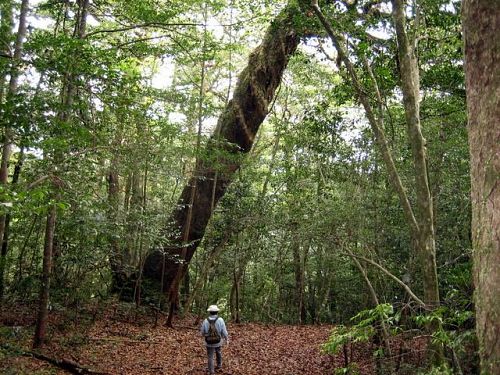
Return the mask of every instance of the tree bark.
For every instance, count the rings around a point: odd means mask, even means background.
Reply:
[[[295,278],[295,283],[296,303],[298,324],[304,324],[306,320],[305,286],[305,269],[306,257],[307,249],[302,254],[301,247],[301,242],[297,235],[292,236],[293,241],[292,246],[293,259]],[[296,233],[296,227],[292,230]]]
[[[119,149],[122,142],[123,122],[118,120],[116,133],[112,143],[112,147],[113,153],[111,159],[107,177],[108,187],[108,200],[109,208],[107,213],[109,222],[111,223],[109,238],[110,250],[110,259],[109,257],[112,279],[111,292],[117,292],[125,279],[125,272],[123,268],[123,258],[118,233],[118,219],[120,192],[120,182],[119,178],[120,154]]]
[[[406,30],[406,18],[403,0],[393,0],[393,15],[398,43],[398,51],[400,63],[400,71],[408,139],[410,143],[412,152],[415,176],[416,200],[416,211],[418,226],[418,233],[415,239],[417,252],[419,256],[423,279],[424,293],[424,302],[430,307],[436,307],[440,303],[436,261],[435,238],[432,197],[428,178],[426,145],[422,133],[420,118],[420,81],[418,63],[415,48],[415,42],[409,40]]]
[[[194,179],[191,188],[186,219],[182,235],[182,249],[180,259],[182,263],[178,269],[170,286],[169,295],[169,299],[171,304],[170,309],[170,313],[167,319],[167,326],[172,327],[173,312],[179,307],[174,304],[178,299],[180,280],[188,272],[188,268],[185,262],[189,244],[189,235],[191,227],[194,201],[195,199],[198,180]],[[200,80],[198,103],[198,114],[197,123],[198,121],[195,153],[196,157],[195,162],[197,166],[199,162],[199,153],[201,144],[201,140],[203,120],[203,108],[205,92],[206,69],[205,52],[206,52],[208,15],[207,10],[207,2],[204,5],[204,30],[203,43],[201,51],[203,58],[201,61]],[[216,170],[213,179],[211,197],[210,210],[213,211],[215,204],[215,194],[217,183],[218,174]]]
[[[241,279],[243,275],[245,264],[241,267],[233,270],[233,281],[230,293],[230,304],[231,320],[235,323],[241,323],[240,314],[240,299]]]
[[[204,234],[207,225],[212,213],[212,202],[217,203],[224,194],[236,170],[240,167],[243,155],[250,151],[259,128],[268,113],[270,104],[273,98],[289,59],[296,49],[300,39],[293,23],[293,10],[285,9],[277,18],[268,30],[261,45],[255,49],[250,56],[248,65],[240,75],[233,97],[219,119],[215,133],[219,135],[216,139],[212,136],[206,147],[206,154],[225,152],[224,156],[220,157],[216,183],[214,188],[216,167],[209,162],[200,160],[197,164],[193,176],[185,187],[178,202],[178,209],[173,213],[167,235],[170,241],[164,250],[167,254],[163,280],[163,290],[168,291],[182,264],[175,259],[182,254],[183,246],[186,242],[184,262],[189,263]],[[158,281],[162,280],[162,264],[163,256],[161,251],[155,251],[146,258],[144,269],[144,277]],[[192,190],[196,185],[196,190],[194,195],[193,204],[189,205]],[[192,221],[188,222],[187,217],[191,210]],[[189,230],[186,237],[185,231],[188,226]]]
[[[51,206],[47,218],[46,222],[44,246],[43,259],[43,267],[41,284],[39,298],[39,304],[37,320],[33,345],[34,349],[40,347],[43,343],[45,339],[46,327],[48,315],[48,308],[50,284],[50,278],[52,267],[52,253],[54,242],[54,237],[57,213],[57,210],[55,206]]]
[[[9,249],[9,239],[10,231],[11,213],[6,213],[5,218],[3,236],[1,243],[0,273],[0,309],[3,305],[3,301],[5,288],[5,271],[8,251]],[[12,186],[16,185],[19,179],[20,173],[24,160],[24,149],[22,146],[19,155],[18,160],[15,166],[13,175],[12,180]]]
[[[375,290],[369,278],[366,270],[357,259],[350,250],[346,250],[351,257],[356,266],[362,275],[365,282],[369,291],[370,296],[372,300],[373,306],[376,307],[380,304]],[[386,323],[381,319],[381,330],[384,346],[386,351],[386,355],[389,359],[392,357],[390,345],[390,337],[388,329]],[[393,369],[390,369],[391,374]]]
[[[427,166],[425,144],[421,131],[419,111],[419,76],[417,62],[414,50],[410,45],[405,31],[405,17],[402,1],[394,0],[393,5],[395,22],[398,40],[401,65],[401,75],[405,112],[407,123],[407,129],[414,159],[415,181],[417,195],[416,216],[398,173],[387,142],[382,124],[382,115],[376,116],[366,90],[363,86],[347,54],[347,50],[341,36],[336,33],[321,11],[316,1],[312,2],[314,11],[327,31],[338,53],[341,60],[345,65],[360,101],[363,106],[381,152],[388,172],[390,181],[398,195],[415,244],[415,249],[419,255],[424,282],[424,300],[429,307],[433,307],[439,304],[439,295],[435,254],[435,246],[432,199],[427,174]],[[372,73],[369,69],[378,98],[380,103],[380,94]]]
[[[8,58],[10,56],[11,50],[10,52],[13,24],[13,17],[12,12],[13,6],[12,1],[6,0],[1,3],[0,8],[0,53],[5,57],[0,57],[0,106],[3,105],[5,94],[5,89],[8,71],[8,69],[10,62]]]
[[[416,6],[414,21],[415,19],[414,35],[411,41],[406,30],[405,0],[392,0],[393,16],[398,45],[399,66],[408,138],[412,152],[415,180],[416,202],[415,206],[418,225],[418,231],[414,237],[414,245],[420,264],[422,274],[424,301],[427,307],[433,309],[438,307],[440,303],[436,256],[433,201],[428,176],[426,143],[422,133],[420,118],[420,77],[417,56],[417,42],[419,14],[420,10]],[[431,344],[429,352],[431,361],[438,366],[443,362],[444,357],[442,344],[436,342]],[[429,331],[436,331],[440,324],[436,321],[430,323],[428,327]]]
[[[29,0],[22,0],[19,18],[19,24],[14,49],[13,59],[12,59],[9,85],[5,104],[9,105],[9,101],[17,94],[18,81],[20,73],[18,65],[20,61],[25,37],[27,29],[26,20],[28,12]],[[5,187],[8,183],[9,163],[12,151],[13,133],[10,125],[6,122],[3,137],[3,146],[0,164],[0,185]],[[0,262],[0,306],[2,305],[4,288],[3,279],[7,253],[2,247]],[[0,237],[2,243],[6,224],[6,214],[0,215]]]
[[[312,0],[312,6],[314,11],[324,27],[338,53],[340,59],[346,67],[359,100],[365,110],[367,119],[374,134],[376,142],[380,150],[386,168],[389,176],[389,181],[397,194],[412,235],[415,239],[418,234],[418,224],[414,212],[407,194],[400,177],[390,150],[384,129],[381,115],[376,116],[372,106],[368,95],[369,89],[365,88],[360,80],[353,64],[350,60],[348,54],[343,38],[333,28],[320,9],[316,0]],[[375,81],[375,91],[379,94]]]
[[[476,326],[481,364],[481,374],[500,374],[500,283],[500,165],[500,40],[497,33],[500,28],[500,3],[496,0],[464,0],[463,5],[463,25],[465,45],[465,66],[467,98],[469,141],[471,160],[471,181],[473,249],[476,319]]]
[[[201,291],[203,284],[207,278],[210,270],[215,262],[219,257],[226,246],[230,238],[229,233],[226,233],[224,237],[219,244],[216,245],[210,252],[202,266],[202,268],[194,285],[191,292],[188,296],[183,306],[183,309],[185,313],[189,311],[194,300],[196,300],[197,294]]]
[[[57,212],[57,207],[55,203],[51,203],[48,209],[45,232],[42,281],[39,297],[39,308],[33,343],[33,347],[37,348],[41,346],[45,339],[45,328],[47,323],[49,294],[51,274],[53,262],[52,258],[53,254]],[[69,121],[75,92],[75,75],[67,73],[64,78],[63,86],[61,92],[62,108],[57,117],[58,121],[63,122]],[[56,167],[63,159],[63,152],[60,150],[54,150],[50,160],[52,177],[51,197],[54,202],[59,202],[61,195],[61,182]],[[74,34],[75,38],[83,39],[85,32],[88,6],[90,0],[78,0],[78,15],[75,25]]]

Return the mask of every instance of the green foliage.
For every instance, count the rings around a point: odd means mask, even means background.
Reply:
[[[0,103],[0,126],[13,129],[15,146],[10,162],[9,177],[18,163],[21,168],[19,183],[0,186],[0,214],[11,214],[10,241],[5,274],[7,297],[14,301],[34,299],[39,289],[46,213],[53,204],[58,207],[51,303],[69,307],[106,296],[113,281],[109,262],[117,248],[124,274],[134,275],[147,254],[167,243],[166,224],[176,207],[179,193],[191,176],[196,160],[219,168],[222,160],[232,161],[224,149],[203,150],[253,47],[258,44],[265,27],[288,3],[284,1],[112,1],[94,3],[84,39],[75,38],[76,2],[42,2],[33,9],[33,16],[47,21],[44,27],[35,24],[26,39],[22,80],[17,94]],[[345,252],[352,251],[377,260],[397,276],[409,275],[409,286],[420,296],[423,288],[410,236],[398,198],[387,181],[389,177],[350,80],[335,61],[335,52],[320,30],[317,20],[307,14],[310,2],[300,0],[290,6],[299,29],[319,36],[305,38],[291,62],[253,148],[216,210],[202,244],[189,265],[190,284],[185,287],[184,301],[197,280],[201,285],[193,310],[202,312],[210,300],[226,305],[228,314],[238,309],[242,320],[288,323],[339,323],[323,350],[331,354],[348,342],[365,342],[371,339],[382,320],[396,334],[399,316],[388,303],[366,310],[372,302],[363,277]],[[415,318],[420,325],[439,320],[443,326],[433,337],[463,357],[473,339],[472,292],[470,253],[470,183],[458,3],[426,0],[420,3],[422,19],[418,51],[422,90],[421,113],[422,130],[427,143],[429,174],[436,211],[436,241],[441,293],[447,309]],[[339,3],[325,1],[320,4],[337,29],[347,36],[351,57],[372,103],[376,103],[373,82],[361,64],[365,58],[373,71],[384,103],[384,125],[393,155],[412,204],[415,200],[411,152],[407,140],[399,88],[398,62],[392,19],[376,7],[364,13],[364,0],[349,9]],[[369,267],[366,272],[381,301],[397,303],[407,298],[399,286]],[[162,298],[158,285],[143,280],[144,304],[161,305]],[[113,198],[109,190],[112,171],[118,182],[118,192]],[[205,275],[204,267],[217,247],[223,246]],[[70,80],[74,95],[71,104],[63,100]],[[202,122],[201,148],[196,148],[198,123]],[[368,35],[375,30],[387,34],[380,38]],[[61,194],[54,199],[54,180]],[[203,98],[199,94],[203,67]],[[209,27],[203,26],[206,9]],[[408,28],[415,26],[409,14]],[[12,42],[15,36],[3,34]]]
[[[335,369],[335,375],[357,375],[360,373],[359,370],[358,366],[356,363],[352,363],[345,367]]]
[[[374,330],[372,326],[357,325],[350,327],[339,325],[333,329],[329,339],[325,344],[322,344],[322,349],[324,353],[331,354],[337,354],[341,350],[342,346],[347,344],[351,342],[366,342],[370,340],[374,333]]]
[[[432,334],[432,338],[433,342],[439,343],[452,350],[457,354],[462,355],[465,347],[469,346],[475,339],[475,333],[469,322],[473,320],[474,314],[472,311],[450,309],[446,307],[441,307],[431,312],[415,316],[415,321],[420,327],[431,326],[438,328]],[[432,325],[435,322],[440,323]]]
[[[351,322],[357,322],[356,324],[349,326],[339,325],[334,328],[327,342],[322,344],[321,348],[324,353],[330,354],[334,354],[338,353],[342,346],[350,343],[363,342],[367,342],[371,340],[377,329],[382,322],[390,326],[394,325],[397,320],[392,305],[388,304],[380,304],[374,308],[361,311],[355,316],[351,318]]]

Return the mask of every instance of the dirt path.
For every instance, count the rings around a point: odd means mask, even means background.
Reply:
[[[206,350],[196,328],[188,327],[189,321],[178,322],[176,329],[142,327],[106,322],[97,323],[90,332],[91,343],[80,350],[80,361],[98,370],[119,374],[205,374],[206,362]],[[329,326],[269,326],[254,324],[227,324],[230,335],[230,344],[223,348],[223,374],[247,375],[260,374],[324,374],[331,373],[332,361],[330,357],[320,354],[319,345],[327,339],[330,330]]]
[[[151,316],[134,317],[134,315],[104,314],[84,328],[75,320],[62,320],[55,317],[51,318],[53,331],[50,344],[44,348],[43,353],[52,357],[69,359],[96,371],[111,374],[152,374],[179,375],[183,374],[198,375],[206,374],[206,350],[193,319],[176,320],[174,329],[161,326],[154,327]],[[332,374],[335,368],[342,367],[342,360],[340,356],[332,357],[320,353],[320,346],[328,337],[331,326],[298,326],[228,323],[231,343],[223,348],[223,370],[221,374],[230,375],[299,375]],[[30,358],[16,356],[0,351],[0,374],[65,374],[45,362]],[[16,343],[25,349],[29,349],[30,334],[31,327],[24,326],[25,336]]]

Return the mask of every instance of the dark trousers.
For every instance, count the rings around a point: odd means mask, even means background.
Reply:
[[[222,367],[222,359],[221,348],[220,346],[218,347],[207,347],[208,365],[208,369],[210,374],[214,374],[214,352],[216,356],[217,366],[218,368]]]

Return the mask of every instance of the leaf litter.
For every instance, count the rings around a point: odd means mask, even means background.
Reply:
[[[206,374],[206,351],[203,340],[199,333],[200,320],[192,316],[174,319],[174,328],[164,327],[165,318],[157,319],[157,326],[151,314],[138,314],[131,309],[127,312],[109,308],[88,318],[52,313],[50,319],[50,341],[42,350],[43,354],[74,361],[89,369],[108,374],[130,374],[201,375]],[[223,347],[223,368],[219,375],[270,375],[331,374],[344,365],[343,355],[332,356],[321,353],[320,345],[326,341],[333,326],[329,325],[276,325],[252,323],[238,324],[227,322],[230,339],[229,345]],[[0,373],[61,374],[65,372],[37,359],[9,355],[0,350]],[[30,314],[14,313],[14,322],[2,315],[2,322],[6,325],[23,327],[25,335],[13,343],[25,350],[30,350],[34,319]],[[357,361],[361,374],[373,374],[372,356],[368,345],[358,346],[351,352],[352,360]]]

